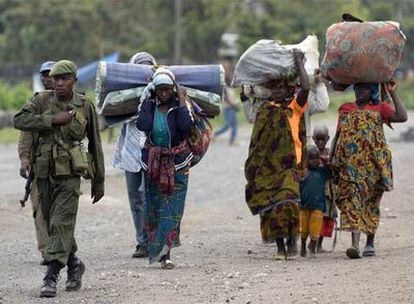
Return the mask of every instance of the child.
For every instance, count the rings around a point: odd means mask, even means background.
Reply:
[[[332,229],[331,222],[334,221],[337,216],[336,206],[333,203],[332,199],[333,195],[332,190],[332,183],[328,182],[325,187],[326,211],[324,215],[322,228],[319,240],[317,246],[317,253],[323,253],[326,251],[322,249],[323,237],[332,237]],[[323,125],[324,126],[316,126],[314,129],[312,138],[320,153],[320,165],[323,166],[329,164],[329,150],[326,146],[329,139],[329,131],[327,127]]]
[[[323,215],[326,210],[325,193],[325,186],[326,182],[330,177],[330,171],[327,166],[320,166],[320,153],[318,147],[312,146],[307,149],[307,171],[304,178],[301,180],[300,185],[301,200],[300,205],[300,223],[301,239],[302,241],[300,255],[305,258],[306,254],[306,244],[308,236],[310,235],[310,242],[308,246],[311,256],[314,256],[316,252],[317,242],[318,242],[323,222]]]

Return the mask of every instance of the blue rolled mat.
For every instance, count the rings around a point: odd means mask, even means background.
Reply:
[[[101,105],[106,96],[110,92],[117,91],[136,87],[147,84],[153,73],[152,67],[147,65],[124,63],[109,63],[101,62],[97,74],[96,90],[98,94],[98,105]],[[177,83],[186,86],[205,91],[211,92],[222,95],[224,80],[224,71],[221,65],[217,64],[213,65],[181,65],[168,67],[175,75]]]

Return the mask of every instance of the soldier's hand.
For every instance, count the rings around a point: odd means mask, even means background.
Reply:
[[[104,189],[103,184],[92,184],[91,193],[91,198],[93,199],[92,204],[94,204],[100,200],[104,195]]]
[[[71,120],[73,116],[73,112],[71,111],[62,111],[57,114],[53,116],[52,120],[52,124],[55,125],[64,125],[68,124]]]
[[[22,161],[20,166],[20,170],[19,172],[20,176],[24,178],[28,178],[30,167],[30,165],[28,161]]]

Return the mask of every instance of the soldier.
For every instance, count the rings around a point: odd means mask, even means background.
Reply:
[[[77,80],[76,75],[77,69],[73,61],[63,60],[57,62],[50,72],[54,83],[54,90],[37,93],[14,117],[15,128],[25,131],[33,131],[39,134],[39,144],[36,150],[33,164],[39,199],[48,227],[48,236],[44,258],[49,263],[40,292],[40,297],[56,297],[57,281],[60,270],[67,264],[67,272],[66,291],[74,291],[80,289],[82,284],[82,276],[85,270],[85,265],[75,254],[77,247],[74,235],[75,225],[80,193],[80,177],[91,178],[91,190],[92,204],[97,202],[104,196],[104,161],[96,111],[93,103],[83,95],[75,92],[74,87]],[[84,148],[82,141],[86,136],[88,140],[88,149]]]
[[[32,203],[33,215],[35,226],[38,249],[41,253],[42,257],[41,265],[47,265],[47,262],[44,258],[47,236],[47,227],[37,196],[36,182],[32,182],[30,197]],[[22,131],[20,134],[18,146],[18,151],[20,162],[20,177],[28,178],[30,170],[31,151],[35,146],[35,141],[36,135],[33,136],[31,132]],[[47,61],[42,64],[39,71],[41,81],[45,90],[53,90],[53,81],[49,74],[55,62],[53,61]]]

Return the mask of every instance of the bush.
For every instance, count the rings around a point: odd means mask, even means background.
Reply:
[[[14,111],[22,107],[30,97],[31,97],[33,93],[30,87],[27,83],[21,83],[13,86],[0,82],[0,110],[10,111]]]

